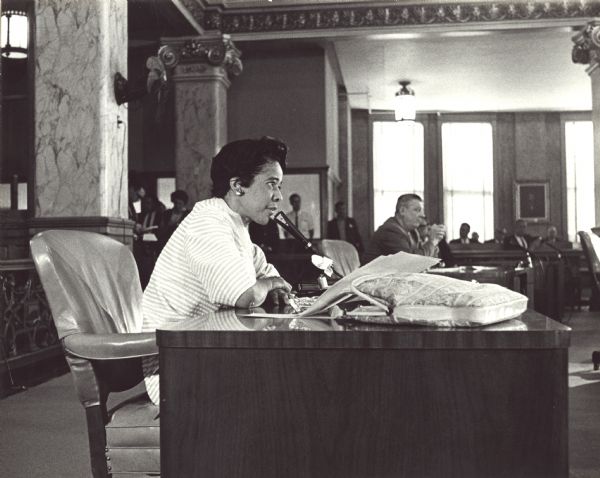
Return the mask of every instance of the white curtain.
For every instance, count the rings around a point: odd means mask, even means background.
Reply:
[[[567,216],[569,241],[578,241],[577,232],[581,230],[588,230],[595,225],[595,198],[594,175],[593,126],[592,121],[574,121],[565,123],[566,180],[567,184]]]
[[[460,225],[463,221],[471,225],[471,232],[478,232],[481,241],[492,238],[494,234],[493,199],[493,132],[491,123],[449,123],[442,124],[442,141],[444,221],[447,227],[449,239],[458,238]]]
[[[424,129],[422,124],[417,122],[407,122],[377,121],[373,124],[373,177],[374,203],[374,225],[376,230],[386,219],[394,214],[397,199],[401,195],[407,193],[415,193],[423,198],[424,192]]]

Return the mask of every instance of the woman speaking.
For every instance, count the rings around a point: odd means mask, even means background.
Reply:
[[[212,198],[198,202],[170,238],[159,257],[143,297],[143,332],[152,332],[159,328],[175,328],[182,319],[209,313],[223,307],[249,308],[261,305],[269,295],[275,304],[287,303],[291,287],[266,260],[263,251],[251,242],[248,231],[249,222],[265,225],[277,211],[282,197],[280,190],[287,152],[285,143],[269,138],[240,140],[226,144],[214,158],[211,166]],[[151,400],[158,405],[158,357],[149,357],[144,360],[145,383]]]

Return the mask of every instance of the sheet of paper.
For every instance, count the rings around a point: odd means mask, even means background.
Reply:
[[[324,292],[314,304],[298,315],[304,317],[317,314],[329,308],[347,297],[351,292],[351,284],[356,278],[368,275],[383,275],[401,272],[409,272],[418,273],[426,270],[439,262],[439,258],[410,254],[403,252],[399,252],[392,255],[380,256],[369,263],[357,269],[337,282]]]

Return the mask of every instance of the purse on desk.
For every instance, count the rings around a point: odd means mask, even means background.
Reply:
[[[352,283],[351,290],[356,296],[369,302],[372,305],[359,307],[347,314],[361,321],[392,324],[401,323],[457,327],[466,327],[488,325],[518,317],[526,310],[528,300],[526,296],[496,284],[479,283],[424,273],[400,273],[385,275],[368,275],[357,278]]]
[[[457,326],[464,327],[487,325],[517,317],[525,311],[527,306],[527,297],[496,284],[482,284],[422,272],[438,263],[438,259],[399,252],[393,255],[380,257],[346,276],[327,290],[309,307],[298,315],[307,316],[327,312],[331,317],[342,316],[360,321],[387,324],[417,324],[447,327]],[[370,304],[349,308],[346,303],[359,299]]]

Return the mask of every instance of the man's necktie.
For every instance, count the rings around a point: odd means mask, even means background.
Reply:
[[[299,224],[298,217],[298,212],[296,212],[295,215],[295,225],[297,229]]]

